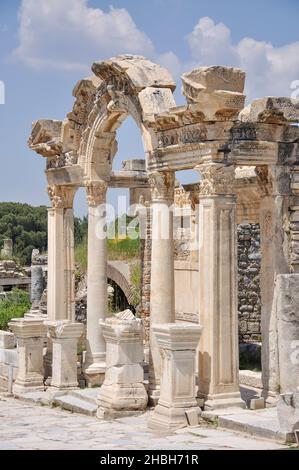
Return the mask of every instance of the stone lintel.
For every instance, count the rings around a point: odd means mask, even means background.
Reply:
[[[116,187],[117,188],[134,188],[142,186],[142,188],[149,187],[148,176],[147,172],[132,170],[133,171],[124,170],[112,172],[111,177],[109,183],[109,187],[112,188]]]
[[[81,166],[77,164],[78,165],[67,166],[59,168],[54,168],[46,170],[46,174],[47,180],[49,185],[60,185],[69,186],[67,185],[76,186],[82,186],[83,178],[83,170]]]

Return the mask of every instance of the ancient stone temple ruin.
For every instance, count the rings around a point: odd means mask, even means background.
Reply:
[[[83,373],[88,385],[105,385],[98,398],[100,417],[144,411],[146,405],[143,378],[142,330],[139,319],[121,317],[107,320],[107,246],[105,237],[98,236],[97,227],[105,223],[106,211],[98,209],[105,203],[108,188],[124,187],[139,195],[139,217],[146,220],[142,254],[142,263],[145,289],[142,295],[141,317],[146,336],[149,330],[149,374],[147,392],[150,404],[156,407],[148,425],[171,429],[197,422],[200,411],[244,405],[239,390],[238,311],[241,325],[240,334],[246,340],[262,340],[262,370],[263,398],[274,405],[280,395],[295,393],[299,385],[299,364],[296,358],[299,328],[299,102],[286,98],[262,98],[245,107],[244,83],[246,74],[240,69],[217,66],[197,68],[181,76],[186,105],[177,106],[173,95],[176,85],[167,70],[139,56],[119,56],[109,60],[93,63],[91,77],[79,81],[73,92],[75,100],[73,108],[64,121],[41,120],[34,123],[29,143],[31,149],[45,158],[47,183],[51,204],[48,215],[48,298],[47,321],[38,318],[12,322],[11,327],[22,345],[21,360],[33,349],[32,337],[38,345],[48,330],[48,360],[52,361],[52,376],[56,390],[77,387],[75,348],[82,329],[75,322],[73,201],[78,187],[86,188],[88,207],[87,347]],[[132,117],[139,128],[144,148],[145,167],[137,168],[129,165],[121,171],[113,171],[113,159],[117,151],[117,130],[128,116]],[[188,250],[174,236],[175,219],[173,207],[175,201],[178,208],[190,207],[190,237],[198,241]],[[42,364],[38,359],[30,366],[37,369],[33,384],[25,362],[17,380],[18,389],[42,386]],[[175,172],[192,169],[198,173],[198,184],[176,188]],[[66,357],[73,361],[73,367],[63,373]],[[125,399],[135,393],[136,400],[134,404]],[[42,354],[40,345],[33,354]]]

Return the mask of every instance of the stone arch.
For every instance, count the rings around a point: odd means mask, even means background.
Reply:
[[[112,162],[117,150],[116,132],[124,120],[129,116],[133,118],[140,130],[146,159],[148,159],[150,154],[157,146],[157,140],[152,126],[154,122],[154,116],[167,111],[176,104],[172,94],[175,88],[175,84],[168,71],[140,56],[134,56],[124,55],[105,61],[94,63],[92,69],[95,75],[92,80],[94,85],[93,91],[89,98],[89,105],[85,104],[85,108],[91,108],[89,113],[81,127],[81,137],[78,151],[79,157],[78,162],[83,169],[84,181],[94,181],[100,179],[108,180],[112,170]],[[80,88],[80,83],[75,92],[76,94]],[[94,105],[90,107],[92,98]]]
[[[107,278],[111,280],[117,284],[123,292],[130,306],[132,304],[134,296],[133,288],[131,284],[130,277],[130,268],[128,264],[120,261],[109,261],[107,264]]]

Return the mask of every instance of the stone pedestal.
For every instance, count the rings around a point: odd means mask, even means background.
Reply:
[[[107,344],[106,363],[107,367],[105,377],[105,381],[100,389],[97,401],[98,405],[97,417],[100,419],[113,419],[122,416],[134,415],[144,411],[146,409],[148,398],[143,382],[143,369],[141,364],[143,360],[143,327],[141,319],[124,320],[120,320],[114,317],[106,320],[101,326]]]
[[[299,391],[299,287],[299,274],[291,274],[277,275],[275,286],[276,294],[277,340],[279,371],[279,377],[280,391],[282,394],[292,392]],[[297,396],[299,406],[299,395],[298,398]]]
[[[245,406],[240,396],[238,377],[239,366],[238,337],[237,296],[237,257],[236,238],[237,234],[235,217],[236,209],[236,199],[233,194],[234,167],[216,163],[208,163],[197,167],[202,179],[200,185],[199,199],[200,203],[199,210],[199,306],[200,323],[204,327],[199,348],[199,398],[205,399],[205,409],[214,409],[232,406]]]
[[[48,328],[48,334],[51,340],[52,346],[52,375],[51,386],[49,391],[54,393],[58,391],[77,388],[78,387],[77,372],[77,346],[79,338],[82,336],[84,327],[82,323],[73,323],[66,320],[54,322],[48,321],[44,323]]]
[[[189,423],[189,419],[193,416],[192,421],[197,425],[201,411],[197,404],[196,396],[195,377],[195,369],[196,349],[198,345],[202,329],[200,325],[168,324],[163,325],[153,325],[152,330],[155,335],[163,361],[162,365],[163,369],[160,394],[158,404],[150,418],[149,423],[149,427],[154,429],[173,430],[187,426]]]
[[[173,211],[171,207],[174,201],[174,173],[166,172],[157,172],[150,175],[151,188],[152,192],[152,233],[151,278],[150,319],[151,324],[163,323],[170,323],[175,321],[174,290],[174,256],[173,233]],[[149,396],[151,404],[157,404],[160,392],[160,379],[162,372],[162,363],[158,345],[154,334],[150,330],[150,358],[149,381]]]
[[[46,328],[42,320],[28,319],[14,319],[9,323],[9,327],[13,332],[17,338],[18,352],[18,374],[13,387],[13,394],[16,396],[29,392],[39,390],[44,390],[43,349],[44,339],[46,335]]]
[[[107,289],[107,238],[105,229],[106,221],[106,209],[104,205],[106,201],[107,182],[102,181],[99,181],[89,184],[87,188],[88,210],[88,272],[87,283],[88,287],[87,294],[87,345],[86,358],[84,366],[84,373],[88,386],[97,386],[102,384],[104,379],[106,366],[106,346],[101,325],[105,320],[107,313],[108,304]]]
[[[3,244],[3,248],[1,251],[1,255],[2,257],[7,259],[11,259],[13,255],[13,240],[9,239],[4,239]]]
[[[288,434],[292,433],[295,431],[299,431],[299,391],[292,393],[288,393],[280,395],[277,406],[277,411],[279,426],[281,431]]]

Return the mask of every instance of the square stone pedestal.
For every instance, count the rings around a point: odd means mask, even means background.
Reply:
[[[121,320],[115,317],[107,319],[105,323],[101,323],[102,328],[107,347],[106,354],[106,363],[107,367],[105,377],[105,381],[100,389],[97,401],[98,405],[97,417],[100,419],[112,419],[123,416],[135,415],[144,411],[147,405],[148,399],[147,393],[143,383],[144,374],[142,365],[143,357],[143,328],[141,319],[135,319]]]
[[[160,397],[157,405],[148,422],[149,427],[153,429],[161,429],[170,431],[187,426],[198,422],[201,411],[197,404],[196,397],[195,374],[195,369],[196,349],[198,345],[202,329],[201,325],[189,325],[170,323],[172,324],[155,324],[151,327],[156,339],[162,358],[162,366],[161,389]]]
[[[77,367],[77,346],[79,338],[81,337],[83,333],[84,325],[80,323],[73,323],[70,321],[67,320],[63,321],[47,321],[45,323],[48,328],[48,334],[52,344],[52,375],[51,386],[47,391],[48,395],[54,394],[61,391],[78,388]]]
[[[16,397],[25,393],[40,390],[44,390],[43,348],[44,339],[46,335],[46,328],[42,320],[30,319],[14,319],[9,323],[9,327],[13,332],[17,338],[18,352],[18,374],[13,387],[13,393]]]

